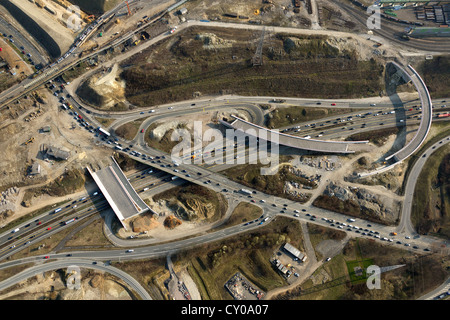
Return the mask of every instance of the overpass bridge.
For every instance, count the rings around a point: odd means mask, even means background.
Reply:
[[[126,177],[112,156],[113,161],[112,165],[103,169],[93,172],[89,167],[87,168],[100,190],[110,205],[119,220],[125,229],[128,229],[126,225],[125,220],[140,214],[147,212],[154,213],[139,196]]]
[[[259,139],[258,132],[263,131],[269,142],[272,142],[289,147],[305,150],[318,152],[346,154],[355,152],[354,150],[350,150],[349,146],[357,144],[365,144],[369,141],[338,141],[320,140],[294,136],[282,133],[262,127],[232,115],[235,120],[231,123],[220,120],[223,125],[243,132],[248,135],[252,135]]]
[[[415,135],[407,145],[393,154],[385,158],[386,161],[394,161],[395,163],[403,161],[414,153],[422,144],[426,138],[431,127],[432,119],[432,101],[428,90],[423,80],[414,68],[410,65],[406,68],[395,62],[390,62],[394,65],[410,79],[418,92],[422,108],[422,118],[418,129]]]

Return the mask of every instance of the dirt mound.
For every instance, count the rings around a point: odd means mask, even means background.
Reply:
[[[150,213],[146,215],[139,216],[130,222],[130,224],[133,232],[142,232],[151,230],[159,226],[159,224],[157,220]]]
[[[231,47],[235,41],[233,40],[228,40],[221,38],[216,35],[212,33],[206,33],[202,34],[197,34],[195,38],[197,40],[202,40],[204,45],[203,47],[206,49],[215,49]]]
[[[84,100],[93,105],[102,109],[107,110],[113,109],[117,105],[122,105],[125,101],[125,82],[118,79],[119,68],[115,64],[107,73],[93,76],[81,84],[76,93]]]
[[[173,229],[182,223],[181,220],[172,215],[167,217],[166,217],[164,221],[164,226],[169,229]]]

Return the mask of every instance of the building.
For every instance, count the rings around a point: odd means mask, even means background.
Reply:
[[[290,254],[296,259],[301,260],[299,261],[305,262],[307,258],[307,256],[301,252],[296,248],[290,244],[288,243],[286,243],[283,247],[283,248],[286,252]]]
[[[292,273],[286,266],[282,264],[280,260],[277,259],[273,261],[273,263],[276,267],[279,272],[284,276],[288,278],[289,278]]]
[[[64,151],[58,148],[51,146],[49,146],[46,152],[47,155],[52,157],[58,160],[66,160],[69,158],[70,154],[70,152]]]
[[[41,170],[40,164],[38,162],[34,162],[30,168],[29,171],[29,175],[35,175],[40,174]]]

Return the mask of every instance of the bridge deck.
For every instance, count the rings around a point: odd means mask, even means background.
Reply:
[[[222,121],[223,124],[228,126],[237,130],[241,130],[249,134],[254,130],[255,134],[258,134],[258,130],[265,130],[269,142],[272,141],[285,146],[306,150],[330,153],[354,153],[355,151],[349,149],[349,144],[366,143],[369,141],[333,141],[310,139],[285,134],[259,126],[234,116],[232,117],[236,120],[229,124]],[[275,141],[271,140],[273,137]],[[276,135],[276,138],[273,136]]]
[[[118,165],[113,158],[113,164],[110,166],[95,172],[92,172],[88,167],[88,170],[101,191],[105,197],[118,218],[124,227],[126,227],[123,221],[136,215],[149,211],[153,212],[139,196],[134,189]]]

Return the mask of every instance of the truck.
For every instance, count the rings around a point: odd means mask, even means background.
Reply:
[[[98,132],[108,137],[110,136],[110,133],[107,131],[100,127],[98,127],[97,130]]]
[[[65,221],[65,225],[66,225],[76,220],[74,219],[76,218],[73,218],[67,221]]]
[[[116,144],[115,149],[119,150],[123,150],[124,149],[120,146],[117,146]]]
[[[54,213],[57,213],[61,211],[63,209],[59,208],[56,208],[58,209],[55,209]]]
[[[241,189],[238,191],[246,195],[250,195],[253,193],[249,190],[245,189]]]
[[[283,103],[287,100],[283,99],[277,99],[275,98],[271,100],[271,102],[278,103]]]

